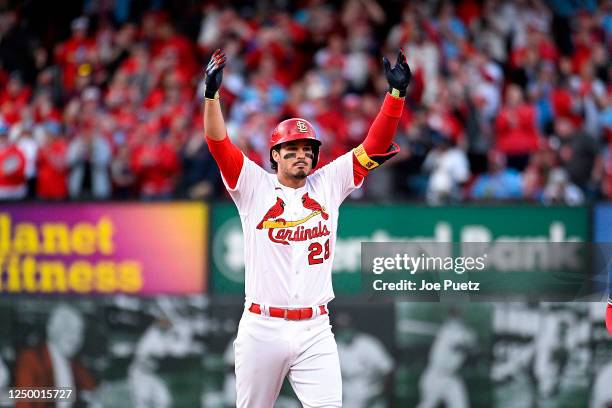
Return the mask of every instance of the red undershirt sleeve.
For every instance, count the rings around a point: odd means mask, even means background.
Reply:
[[[404,99],[394,97],[387,93],[380,111],[373,122],[363,143],[363,146],[367,154],[378,154],[385,153],[391,144],[397,128],[402,112],[404,104]],[[368,171],[360,164],[355,155],[353,156],[354,181],[357,186],[363,179]]]
[[[235,189],[244,161],[244,156],[238,147],[233,144],[227,135],[224,139],[220,141],[214,140],[206,136],[206,140],[211,154],[217,163],[223,177],[228,185],[231,189]]]

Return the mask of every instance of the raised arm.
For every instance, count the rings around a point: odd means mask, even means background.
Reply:
[[[227,134],[226,128],[221,109],[219,97],[219,91],[221,84],[223,71],[226,61],[226,55],[219,49],[214,52],[206,68],[204,114],[204,127],[207,143],[211,154],[217,163],[224,178],[230,188],[235,188],[244,162],[244,157],[242,153],[236,146],[232,144]]]
[[[226,61],[226,57],[224,53],[218,49],[213,54],[206,68],[205,87],[204,118],[204,127],[207,138],[217,141],[223,140],[227,134],[219,100],[219,91],[222,80],[223,71]]]
[[[369,170],[374,169],[399,152],[399,146],[392,141],[394,136],[402,113],[406,91],[412,76],[403,51],[399,50],[396,63],[392,68],[388,59],[384,56],[383,63],[386,77],[389,84],[389,89],[380,111],[371,126],[363,143],[354,150],[354,171],[355,185],[360,182]]]

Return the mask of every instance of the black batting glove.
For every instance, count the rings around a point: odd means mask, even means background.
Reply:
[[[405,53],[400,48],[395,66],[391,67],[389,60],[385,57],[383,57],[383,62],[386,78],[389,84],[389,93],[396,97],[406,97],[406,90],[410,82],[412,75],[411,71],[406,61]]]
[[[225,65],[226,59],[225,53],[218,48],[213,54],[205,70],[206,77],[205,78],[205,97],[209,99],[218,99],[219,96],[218,92],[220,88],[222,80],[223,69]]]

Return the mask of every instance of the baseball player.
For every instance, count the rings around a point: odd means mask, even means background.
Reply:
[[[341,367],[344,405],[351,408],[382,408],[387,406],[384,396],[385,382],[394,369],[393,360],[379,339],[369,334],[357,330],[353,327],[351,315],[340,313],[336,315],[335,330]]]
[[[469,408],[469,397],[465,385],[458,372],[467,357],[469,349],[474,347],[477,342],[476,333],[463,322],[458,310],[451,310],[448,318],[440,327],[429,353],[428,365],[420,378],[419,385],[421,400],[417,406],[419,408],[432,408],[438,406],[441,401],[445,407]]]
[[[612,406],[612,388],[609,387],[612,382],[612,362],[608,363],[598,370],[593,386],[590,405],[591,408],[604,408]]]
[[[313,126],[307,120],[296,118],[281,121],[273,131],[269,141],[270,161],[275,174],[268,173],[245,156],[228,138],[219,100],[219,90],[226,58],[222,50],[216,50],[206,68],[204,118],[206,139],[211,153],[220,168],[223,181],[239,211],[245,242],[245,307],[234,344],[237,402],[237,407],[264,408],[273,406],[286,375],[303,407],[342,407],[342,383],[337,348],[329,321],[327,304],[334,298],[331,275],[340,203],[355,189],[360,187],[366,174],[399,152],[399,147],[392,142],[403,107],[407,88],[412,76],[403,51],[398,52],[396,64],[392,67],[387,58],[383,59],[385,74],[390,87],[380,111],[362,144],[315,171],[321,143]]]

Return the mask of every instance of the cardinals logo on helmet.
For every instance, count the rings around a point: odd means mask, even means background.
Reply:
[[[302,133],[306,133],[308,132],[308,128],[304,121],[297,121],[296,124],[297,130]]]

